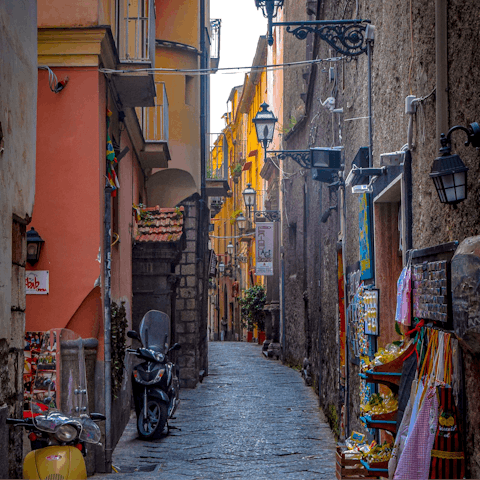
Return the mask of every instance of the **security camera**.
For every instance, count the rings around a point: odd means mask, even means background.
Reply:
[[[323,102],[321,103],[323,107],[324,107],[332,113],[335,108],[335,98],[333,97],[327,97],[327,99]]]

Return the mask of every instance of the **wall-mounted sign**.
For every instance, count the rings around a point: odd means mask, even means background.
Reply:
[[[370,200],[368,195],[364,194],[359,197],[360,204],[359,215],[359,242],[360,262],[361,280],[365,280],[373,278],[372,259],[371,237],[372,231],[371,224],[372,226],[370,211]]]
[[[256,265],[255,274],[258,276],[273,276],[273,260],[274,238],[274,222],[263,222],[256,225]]]
[[[26,271],[26,294],[49,294],[49,271]]]
[[[210,250],[210,254],[209,271],[209,277],[214,277],[216,276],[217,264],[217,257],[214,251],[212,250]]]

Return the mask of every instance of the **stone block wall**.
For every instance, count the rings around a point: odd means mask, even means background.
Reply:
[[[207,229],[201,217],[200,200],[194,196],[181,203],[185,207],[184,228],[186,245],[176,269],[176,274],[178,283],[175,310],[175,341],[181,344],[182,348],[177,355],[177,362],[180,369],[180,383],[182,388],[194,388],[198,382],[202,373],[207,373],[207,316],[206,312],[207,304],[207,287],[206,267],[204,259],[204,248]]]

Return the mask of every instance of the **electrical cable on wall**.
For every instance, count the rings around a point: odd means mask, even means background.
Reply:
[[[226,67],[215,69],[211,68],[207,69],[180,69],[158,68],[150,68],[134,70],[119,70],[103,68],[100,68],[99,71],[106,74],[124,74],[145,72],[151,74],[177,74],[200,75],[207,75],[219,73],[227,74],[230,73],[236,73],[242,70],[261,70],[265,69],[270,70],[283,69],[289,67],[295,67],[326,62],[332,62],[344,60],[344,57],[331,57],[333,58],[322,59],[318,59],[287,63],[256,66],[234,67]]]
[[[54,72],[47,66],[38,66],[39,69],[48,71],[49,79],[49,84],[50,90],[54,93],[58,93],[64,89],[69,80],[68,76],[65,77],[64,80],[58,81],[58,79]]]

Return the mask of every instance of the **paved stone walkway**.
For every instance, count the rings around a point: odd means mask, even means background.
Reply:
[[[209,347],[209,375],[196,389],[180,391],[181,404],[171,425],[180,428],[155,441],[148,442],[137,439],[136,424],[133,416],[114,453],[114,465],[119,466],[122,473],[108,477],[122,479],[167,479],[171,480],[216,479],[232,479],[309,480],[335,477],[335,445],[333,436],[318,406],[318,400],[312,389],[305,386],[300,374],[276,361],[265,359],[258,345],[236,342],[210,342]]]

